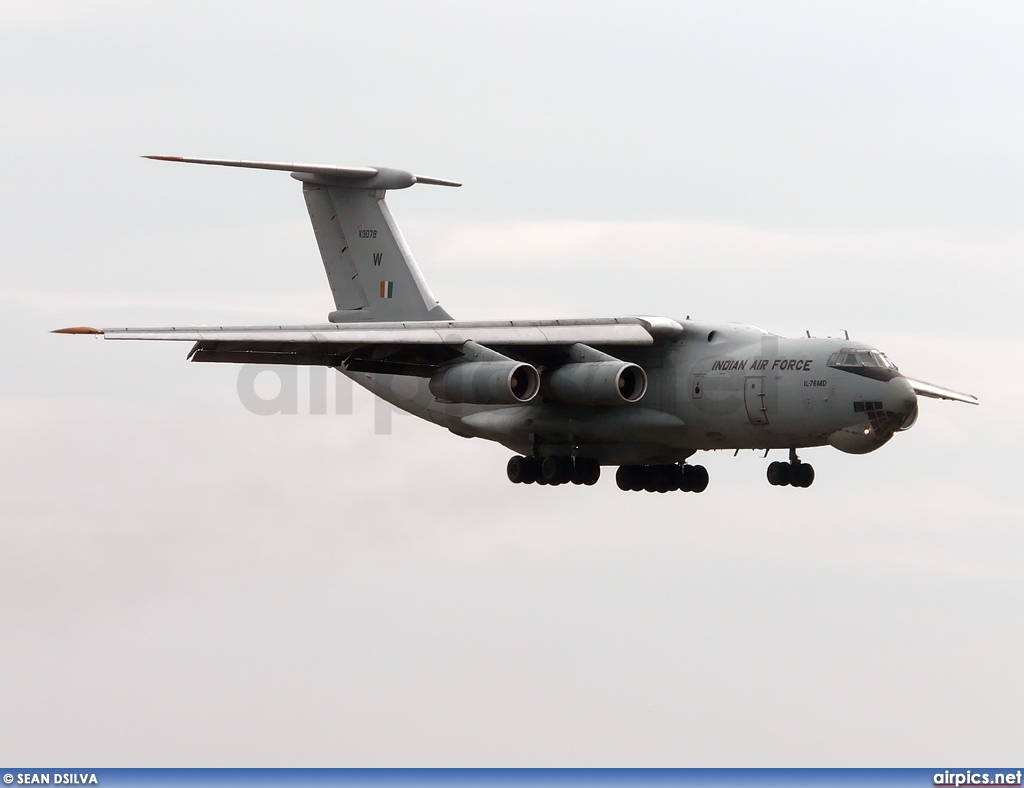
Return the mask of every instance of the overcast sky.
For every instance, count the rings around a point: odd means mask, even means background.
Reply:
[[[1020,478],[1024,229],[1024,11],[1015,3],[434,3],[6,2],[0,5],[0,320],[7,345],[0,384],[0,762],[108,766],[773,766],[946,766],[1019,763],[1024,732],[1024,514]],[[867,457],[808,449],[818,477],[810,490],[769,487],[760,453],[706,455],[712,483],[703,495],[620,493],[608,471],[596,488],[511,486],[504,477],[508,450],[398,415],[377,435],[373,399],[359,390],[352,415],[255,417],[238,402],[235,366],[188,364],[178,343],[109,343],[46,333],[59,326],[322,322],[333,307],[298,185],[283,173],[219,170],[141,160],[144,153],[387,166],[466,182],[460,190],[421,186],[387,198],[435,294],[456,318],[653,314],[752,323],[785,335],[850,333],[885,350],[906,374],[978,395],[982,406],[923,401],[917,426]]]

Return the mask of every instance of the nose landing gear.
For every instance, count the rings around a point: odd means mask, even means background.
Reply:
[[[786,463],[776,461],[769,465],[767,471],[767,479],[772,486],[791,486],[801,488],[810,487],[814,480],[815,475],[813,467],[809,464],[801,462],[797,456],[795,449],[790,449],[790,461]]]

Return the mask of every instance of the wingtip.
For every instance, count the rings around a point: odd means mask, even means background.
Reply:
[[[49,333],[60,334],[77,334],[102,335],[103,331],[100,329],[84,326],[74,326],[53,330]]]
[[[460,182],[451,181],[451,180],[414,175],[415,183],[430,185],[434,185],[452,187],[460,187],[464,184]]]

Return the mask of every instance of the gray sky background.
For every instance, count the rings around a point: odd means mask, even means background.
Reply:
[[[1024,235],[1024,13],[1018,4],[830,3],[216,3],[7,2],[0,6],[0,325],[8,341],[0,384],[0,762],[172,766],[243,765],[947,766],[1019,762],[1024,734],[1024,516],[1019,475]],[[621,494],[608,473],[596,488],[519,488],[503,478],[508,451],[396,415],[391,435],[375,435],[372,398],[357,391],[354,415],[254,417],[237,401],[235,367],[185,364],[186,347],[50,336],[55,326],[323,322],[332,304],[298,185],[285,175],[144,162],[144,152],[396,167],[466,182],[461,190],[420,187],[387,198],[435,293],[456,317],[558,317],[639,313],[753,323],[786,335],[841,333],[881,346],[909,375],[978,394],[982,407],[925,401],[915,428],[866,458],[808,450],[819,476],[809,491],[770,488],[759,453],[707,455],[712,484],[703,496]]]

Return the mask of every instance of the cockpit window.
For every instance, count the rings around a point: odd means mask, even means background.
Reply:
[[[831,356],[827,365],[831,367],[863,367],[896,369],[895,365],[880,351],[846,348]]]

